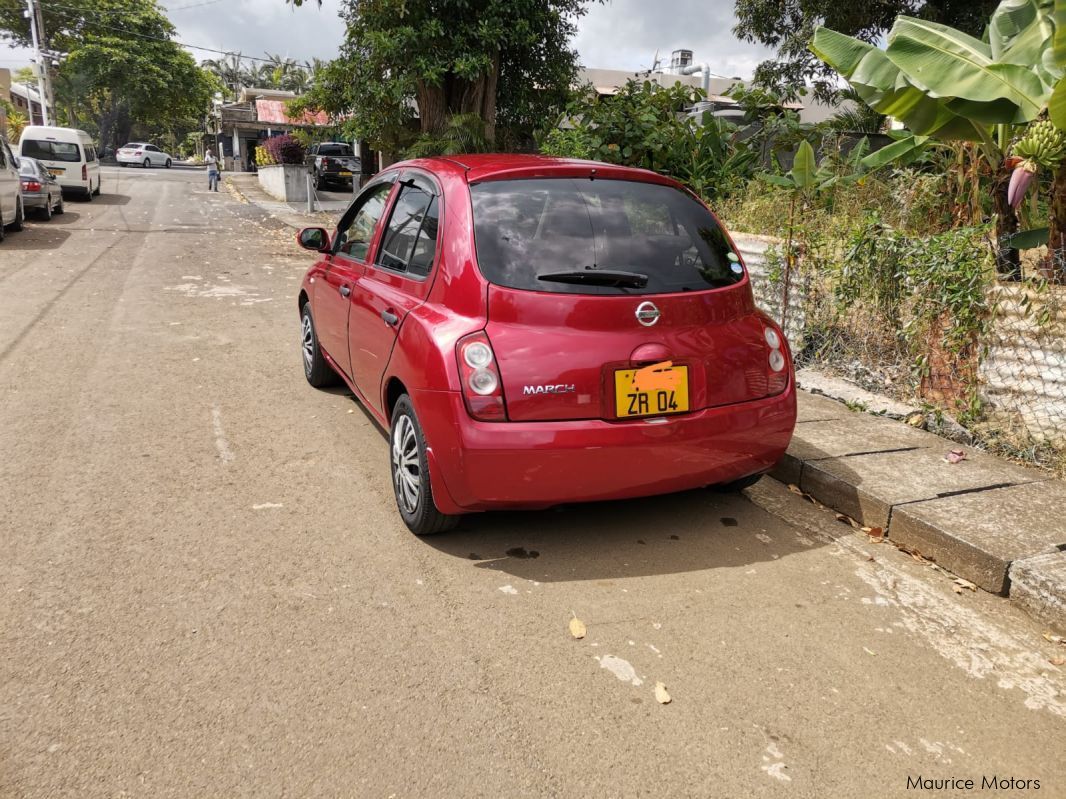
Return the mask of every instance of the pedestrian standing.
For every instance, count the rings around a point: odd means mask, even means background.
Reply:
[[[218,160],[210,149],[207,149],[204,160],[208,170],[209,190],[218,191],[219,176],[220,174]]]

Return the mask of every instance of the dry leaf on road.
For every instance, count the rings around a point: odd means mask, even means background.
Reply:
[[[959,594],[963,588],[976,592],[977,586],[972,582],[960,577],[955,577],[954,582]]]
[[[585,637],[587,633],[586,625],[579,619],[575,616],[569,623],[569,629],[573,638],[577,639],[581,639]]]
[[[663,682],[657,682],[654,689],[654,694],[657,701],[661,704],[668,704],[673,700],[667,691]]]

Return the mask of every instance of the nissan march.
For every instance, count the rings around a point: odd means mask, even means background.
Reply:
[[[511,155],[468,155],[401,162],[380,173],[359,193],[333,232],[311,227],[298,233],[299,244],[320,254],[303,279],[299,296],[304,374],[313,387],[343,380],[390,435],[392,482],[400,515],[413,533],[424,534],[447,530],[461,514],[499,508],[540,508],[566,503],[644,496],[713,485],[748,486],[776,464],[789,444],[797,413],[791,355],[778,325],[756,308],[743,262],[726,231],[703,203],[679,184],[655,173],[594,162]]]

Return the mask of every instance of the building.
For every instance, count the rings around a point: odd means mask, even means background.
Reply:
[[[13,81],[10,69],[2,68],[0,72],[0,98],[9,102],[14,108],[15,112],[19,113],[26,117],[29,124],[36,125],[44,124],[39,92],[36,87]]]
[[[578,76],[578,85],[591,84],[600,96],[614,95],[628,80],[648,80],[666,87],[679,83],[705,89],[709,106],[698,110],[714,110],[729,118],[729,108],[739,109],[736,103],[725,94],[735,84],[747,85],[747,82],[738,77],[731,78],[718,76],[711,73],[712,65],[694,63],[692,50],[675,50],[671,55],[669,66],[658,66],[653,70],[637,73],[624,70],[592,69],[580,69]],[[787,103],[784,107],[797,111],[801,122],[814,124],[830,118],[840,110],[837,106],[826,105],[811,99],[804,103]],[[699,72],[699,74],[685,74],[685,72]]]
[[[290,117],[285,108],[286,102],[298,96],[293,92],[264,88],[241,88],[236,102],[218,104],[216,108],[211,130],[214,134],[217,148],[224,158],[224,169],[232,171],[253,171],[249,159],[254,156],[254,148],[269,138],[286,134],[298,129],[324,133],[332,126],[324,113],[311,114],[307,112],[298,118]],[[210,147],[210,134],[206,141]]]

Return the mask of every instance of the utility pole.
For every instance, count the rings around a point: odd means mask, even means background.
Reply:
[[[44,34],[42,21],[39,15],[39,7],[31,0],[27,0],[32,42],[34,51],[38,89],[40,100],[42,119],[42,124],[46,126],[50,124],[48,105],[50,96],[48,86],[47,65],[41,49],[41,40]],[[32,125],[32,100],[30,106],[30,120]]]

